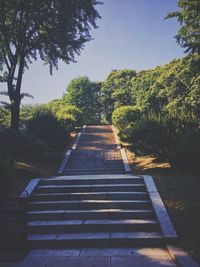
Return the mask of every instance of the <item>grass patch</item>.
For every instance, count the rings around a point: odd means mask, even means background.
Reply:
[[[141,153],[135,152],[133,147],[126,146],[127,155],[134,174],[147,174],[152,175],[163,200],[168,211],[179,238],[179,244],[200,262],[200,230],[199,226],[200,224],[200,176],[196,174],[192,174],[181,170],[175,170],[171,168],[168,162],[167,162],[158,155],[148,152],[141,151]]]

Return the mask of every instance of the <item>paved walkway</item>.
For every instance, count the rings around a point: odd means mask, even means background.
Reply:
[[[161,248],[116,248],[114,249],[110,248],[96,249],[86,248],[84,249],[80,249],[50,250],[46,249],[34,250],[19,264],[9,263],[6,264],[0,263],[0,267],[175,267],[176,265],[172,260],[166,250]]]
[[[100,173],[123,173],[124,171],[123,163],[121,157],[120,151],[117,146],[114,134],[112,130],[112,126],[87,126],[86,131],[82,134],[78,144],[77,149],[73,150],[71,155],[69,161],[64,170],[64,174],[77,174]]]

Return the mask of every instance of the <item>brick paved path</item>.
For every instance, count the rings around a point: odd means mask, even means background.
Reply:
[[[64,171],[65,174],[75,174],[98,173],[123,173],[124,171],[123,163],[121,157],[120,151],[117,146],[114,134],[112,130],[112,126],[88,126],[85,131],[81,136],[77,149],[73,150],[68,163]]]

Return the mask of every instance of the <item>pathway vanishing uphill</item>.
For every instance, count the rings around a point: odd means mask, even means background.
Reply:
[[[124,173],[123,163],[121,157],[120,149],[117,146],[116,142],[115,137],[112,130],[112,126],[88,126],[82,134],[78,143],[76,149],[72,150],[69,160],[62,174],[89,174],[94,173],[92,174],[104,173],[108,174],[109,173]]]
[[[73,150],[62,176],[46,179],[35,179],[27,188],[31,195],[28,205],[28,247],[36,249],[18,266],[31,266],[102,267],[139,267],[184,266],[190,267],[197,266],[194,262],[184,265],[176,265],[174,260],[178,259],[175,252],[172,253],[173,261],[164,245],[169,244],[168,249],[172,251],[176,249],[172,244],[177,242],[177,237],[166,210],[153,181],[150,176],[136,176],[126,173],[124,167],[119,147],[117,146],[111,126],[92,126],[87,128],[81,136],[77,148]]]

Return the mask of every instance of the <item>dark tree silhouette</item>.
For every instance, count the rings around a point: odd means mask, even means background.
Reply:
[[[7,0],[0,0],[0,60],[1,82],[7,82],[7,94],[11,102],[10,106],[11,110],[11,126],[14,130],[19,128],[19,114],[21,99],[28,94],[21,94],[21,87],[23,74],[25,70],[32,61],[37,59],[38,57],[47,64],[49,64],[51,75],[53,68],[58,68],[59,60],[69,63],[75,61],[74,57],[83,49],[85,43],[91,40],[90,30],[97,27],[96,20],[101,17],[94,7],[102,2],[95,0]]]

